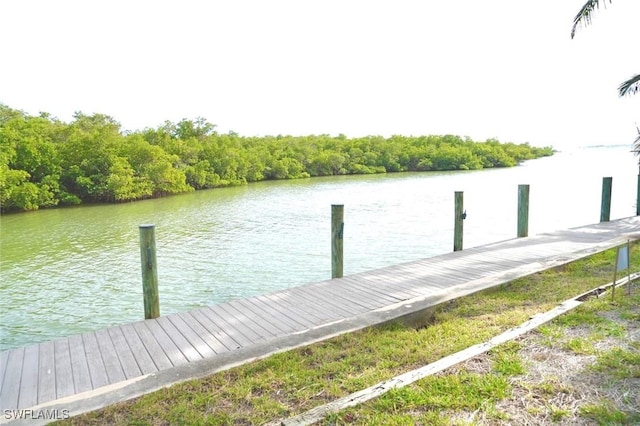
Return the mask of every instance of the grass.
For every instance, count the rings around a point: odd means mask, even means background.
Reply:
[[[426,364],[488,339],[567,299],[611,280],[615,251],[611,250],[580,261],[514,281],[506,285],[444,304],[437,308],[429,325],[418,330],[395,323],[367,329],[280,354],[198,380],[192,380],[125,402],[67,420],[60,424],[134,424],[138,425],[181,424],[242,425],[263,423],[297,414]],[[468,418],[485,418],[495,423],[513,417],[497,406],[515,391],[513,378],[527,373],[528,363],[521,355],[523,348],[520,342],[512,342],[491,350],[479,371],[466,368],[426,378],[411,386],[392,391],[371,402],[328,417],[324,424],[427,424],[431,425],[470,424]],[[602,298],[540,330],[539,339],[550,348],[569,328],[588,327],[586,344],[563,341],[569,351],[599,356],[594,372],[600,374],[618,374],[621,370],[609,359],[631,361],[632,365],[624,377],[638,377],[637,347],[631,346],[609,358],[595,348],[599,339],[624,335],[624,329],[606,317],[599,316],[598,312],[622,309],[627,317],[638,321],[633,305],[619,296],[614,307]],[[545,413],[559,421],[572,415],[565,408],[548,404]],[[539,384],[541,394],[557,394],[556,383]],[[596,405],[581,410],[582,417],[594,419],[600,409]],[[631,263],[640,263],[640,247],[633,246]]]
[[[634,378],[640,378],[640,351],[637,345],[632,345],[633,349],[630,350],[617,347],[601,353],[597,356],[596,362],[592,367],[594,371],[606,373],[617,379]]]
[[[604,400],[600,402],[588,404],[580,408],[581,417],[594,421],[599,425],[628,425],[640,423],[640,416],[623,412],[619,410],[608,400]]]

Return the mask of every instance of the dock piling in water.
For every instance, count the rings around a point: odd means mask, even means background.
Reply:
[[[638,174],[637,181],[637,187],[636,206],[636,216],[640,216],[640,174]]]
[[[343,276],[343,251],[344,217],[344,205],[331,205],[331,234],[332,238],[331,242],[332,252],[331,256],[332,262],[332,278],[339,278]]]
[[[602,186],[602,194],[601,209],[600,222],[606,222],[610,221],[611,198],[612,190],[612,177],[603,177]]]
[[[141,267],[142,273],[145,319],[149,319],[158,318],[160,315],[158,285],[156,255],[155,232],[155,225],[146,224],[139,226],[140,236]]]
[[[455,191],[454,212],[455,219],[454,230],[454,251],[459,251],[463,249],[463,208],[463,191]]]
[[[528,236],[529,208],[529,195],[530,185],[526,184],[518,185],[518,209],[517,232],[517,237],[519,238]]]

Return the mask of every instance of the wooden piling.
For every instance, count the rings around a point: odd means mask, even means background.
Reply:
[[[639,173],[637,180],[637,188],[636,207],[636,215],[639,216],[640,216],[640,175]]]
[[[518,185],[518,209],[517,232],[517,237],[519,238],[528,236],[529,208],[529,198],[530,186],[527,184]]]
[[[332,223],[331,231],[332,239],[331,241],[332,253],[331,257],[332,261],[332,278],[339,278],[343,276],[343,247],[344,225],[344,205],[331,205],[331,225]]]
[[[463,191],[455,191],[454,199],[454,216],[455,220],[454,227],[454,251],[459,251],[463,249],[463,195]]]
[[[155,232],[155,225],[146,224],[139,226],[140,236],[140,242],[141,264],[143,287],[144,307],[145,319],[149,319],[158,318],[160,315],[158,285],[156,255]]]
[[[611,197],[612,191],[612,177],[603,177],[602,186],[602,194],[601,209],[600,222],[608,222],[610,219]]]

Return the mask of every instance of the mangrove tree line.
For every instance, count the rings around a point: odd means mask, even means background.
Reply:
[[[106,115],[76,113],[71,123],[63,122],[45,113],[33,116],[0,104],[0,206],[3,211],[20,211],[87,202],[120,202],[271,179],[291,179],[318,176],[409,171],[460,170],[515,166],[520,161],[553,154],[552,147],[538,148],[525,144],[501,143],[492,139],[480,143],[457,136],[370,136],[358,138],[328,135],[244,137],[234,133],[218,134],[214,125],[202,119],[166,122],[161,127],[125,133],[118,122]]]

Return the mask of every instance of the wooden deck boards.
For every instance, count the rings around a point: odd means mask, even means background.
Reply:
[[[203,360],[268,343],[273,340],[315,329],[429,295],[478,280],[524,271],[528,273],[593,253],[621,243],[640,229],[640,218],[627,219],[544,234],[529,238],[509,240],[336,279],[323,281],[268,294],[233,301],[149,320],[136,322],[11,350],[0,352],[0,409],[28,408],[62,398]],[[499,284],[509,279],[494,280]]]

